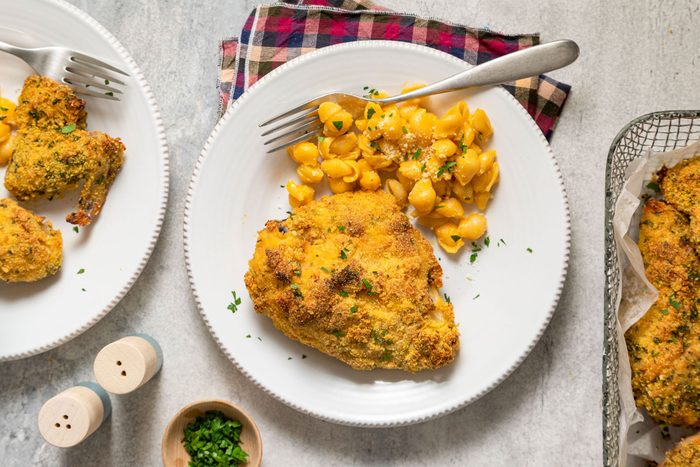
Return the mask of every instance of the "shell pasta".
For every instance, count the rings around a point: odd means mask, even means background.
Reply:
[[[287,186],[291,206],[298,207],[313,200],[315,191],[309,185],[321,183],[325,177],[333,193],[361,190],[373,191],[383,187],[403,207],[410,206],[419,223],[433,230],[440,246],[448,253],[456,253],[467,243],[483,237],[487,229],[487,221],[484,214],[500,175],[496,151],[486,147],[494,132],[485,110],[477,109],[471,112],[465,101],[460,101],[440,116],[426,110],[422,99],[412,99],[401,103],[382,106],[376,103],[367,103],[363,108],[355,109],[333,102],[324,102],[319,106],[318,115],[324,127],[316,142],[302,142],[288,148],[288,154],[299,165],[297,169],[301,184],[290,181]],[[420,86],[412,86],[401,91],[407,92]]]

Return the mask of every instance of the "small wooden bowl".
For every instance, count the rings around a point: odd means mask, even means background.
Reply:
[[[182,441],[184,437],[184,429],[199,416],[203,415],[208,411],[220,411],[227,417],[241,422],[242,427],[240,442],[241,447],[248,455],[248,462],[244,465],[248,467],[260,467],[262,458],[262,440],[258,429],[252,418],[241,408],[227,401],[221,400],[206,400],[194,402],[184,407],[171,419],[164,432],[162,440],[162,459],[165,467],[187,467],[190,460],[190,456],[185,449]]]

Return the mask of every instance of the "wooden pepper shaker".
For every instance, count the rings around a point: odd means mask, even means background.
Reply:
[[[82,382],[75,386],[65,390],[47,401],[40,410],[38,417],[38,426],[40,432],[47,442],[55,446],[64,448],[77,445],[96,431],[111,413],[111,403],[107,392],[94,382]]]
[[[146,383],[160,370],[163,361],[161,348],[157,342],[149,336],[142,334],[136,334],[122,338],[105,346],[98,354],[95,359],[93,369],[97,382],[110,393],[117,394],[126,394],[132,392]]]

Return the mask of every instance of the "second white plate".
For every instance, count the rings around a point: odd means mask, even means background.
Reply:
[[[284,153],[265,155],[258,123],[303,101],[328,92],[344,90],[361,93],[364,85],[397,93],[404,84],[433,82],[464,70],[469,65],[446,54],[425,47],[395,42],[368,41],[327,47],[294,60],[270,73],[236,101],[216,127],[197,163],[190,188],[185,217],[185,247],[192,288],[205,321],[220,347],[242,372],[267,392],[298,410],[332,422],[362,426],[389,426],[419,422],[448,413],[478,398],[499,384],[522,362],[546,328],[556,306],[566,274],[569,248],[568,208],[559,170],[546,140],[531,118],[512,96],[500,88],[485,88],[469,93],[453,93],[432,98],[430,107],[439,114],[459,99],[466,99],[471,109],[484,108],[490,117],[496,134],[489,147],[497,150],[502,177],[488,211],[490,246],[479,253],[477,261],[471,264],[468,253],[450,257],[434,246],[444,270],[444,292],[451,296],[461,334],[461,351],[453,363],[439,370],[414,374],[384,370],[362,372],[289,339],[276,330],[267,317],[256,314],[242,281],[258,235],[267,220],[284,218],[289,208],[285,189],[281,188],[289,178],[296,179],[295,165]],[[244,299],[236,314],[226,310],[233,290]],[[435,245],[433,235],[426,236]]]

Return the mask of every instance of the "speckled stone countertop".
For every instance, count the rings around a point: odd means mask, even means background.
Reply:
[[[182,243],[182,221],[186,189],[196,159],[217,118],[216,74],[218,38],[237,34],[255,1],[151,0],[70,0],[108,28],[135,57],[156,95],[166,127],[172,166],[169,210],[158,245],[139,281],[110,315],[70,343],[39,356],[0,365],[0,457],[2,466],[160,466],[160,441],[165,424],[178,409],[192,400],[211,397],[230,399],[246,407],[256,419],[264,439],[264,464],[318,466],[349,465],[507,465],[511,466],[600,465],[602,461],[603,222],[605,160],[610,143],[621,127],[636,116],[656,110],[700,108],[699,38],[700,4],[695,0],[681,0],[659,4],[621,0],[540,0],[527,6],[517,0],[405,0],[385,0],[387,7],[510,32],[541,32],[544,40],[571,38],[579,43],[582,53],[575,65],[551,75],[574,86],[551,144],[564,175],[571,208],[573,240],[568,280],[556,313],[546,333],[522,366],[495,390],[469,406],[443,418],[415,426],[375,430],[337,426],[302,415],[264,394],[235,369],[215,344],[196,309],[187,281]],[[104,426],[80,446],[62,451],[45,443],[37,431],[36,416],[43,402],[71,384],[91,377],[92,360],[101,347],[123,335],[139,331],[158,336],[167,360],[161,374],[134,394],[113,399],[113,413]]]

